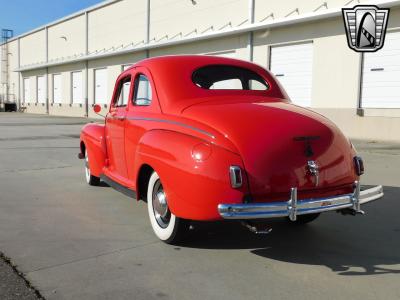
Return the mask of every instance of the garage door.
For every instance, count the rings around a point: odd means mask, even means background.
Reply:
[[[311,106],[312,79],[313,57],[313,43],[305,43],[293,45],[271,47],[270,65],[270,69],[283,86],[291,99],[295,104],[307,107]]]
[[[107,69],[99,69],[95,70],[95,103],[102,104],[106,104],[108,103],[107,94]]]
[[[46,101],[46,95],[45,91],[46,91],[45,77],[44,76],[40,76],[38,77],[37,78],[37,99],[38,103],[45,103]]]
[[[54,75],[53,76],[53,102],[56,103],[61,103],[62,99],[61,101],[62,94],[61,87],[61,76],[60,74],[56,74]]]
[[[385,43],[383,48],[377,52],[373,53],[365,53],[364,57],[362,81],[361,106],[365,108],[400,108],[400,32],[388,33],[386,37]]]
[[[30,90],[30,80],[29,78],[25,78],[23,79],[24,93],[24,103],[27,103],[32,102]]]
[[[78,72],[73,72],[72,75],[72,103],[77,104],[82,104],[83,102],[83,87],[82,72],[80,71]]]

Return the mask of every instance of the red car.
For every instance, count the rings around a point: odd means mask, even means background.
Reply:
[[[228,219],[242,220],[253,232],[258,230],[250,220],[283,217],[300,224],[312,221],[322,212],[336,210],[346,214],[362,213],[359,205],[381,198],[383,194],[382,185],[361,191],[359,178],[364,172],[363,162],[350,142],[333,123],[321,115],[293,104],[273,75],[262,67],[245,61],[211,56],[169,56],[142,60],[118,76],[105,125],[89,124],[82,128],[79,157],[85,160],[86,181],[91,185],[98,185],[101,180],[120,191],[137,199],[147,202],[150,221],[155,234],[166,243],[176,243],[188,229],[190,220],[201,220],[206,221]],[[101,107],[94,105],[94,110],[98,113]]]

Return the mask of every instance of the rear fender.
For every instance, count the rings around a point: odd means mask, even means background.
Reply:
[[[86,148],[89,158],[90,162],[90,170],[92,175],[99,177],[103,173],[103,169],[106,164],[107,154],[106,150],[105,137],[105,126],[102,124],[88,124],[83,127],[80,137],[81,143],[81,151],[83,155]]]
[[[243,198],[248,192],[246,177],[243,173],[243,184],[241,188],[237,189],[232,188],[230,183],[229,168],[232,164],[239,166],[244,170],[240,156],[222,148],[195,137],[178,132],[163,130],[153,130],[145,134],[138,145],[135,162],[136,169],[134,174],[138,174],[141,166],[145,164],[150,165],[159,175],[167,194],[168,204],[172,212],[179,217],[194,220],[215,220],[220,219],[217,209],[218,204],[223,202],[234,203],[243,203]],[[193,147],[201,144],[212,153],[204,161],[196,160],[193,155]]]

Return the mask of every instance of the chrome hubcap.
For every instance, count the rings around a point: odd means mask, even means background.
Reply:
[[[153,211],[156,220],[160,227],[165,228],[168,226],[170,220],[171,214],[169,210],[166,195],[160,180],[157,180],[157,181],[153,189],[152,199]]]

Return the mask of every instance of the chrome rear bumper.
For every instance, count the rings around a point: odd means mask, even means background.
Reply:
[[[335,210],[350,209],[357,213],[364,213],[359,207],[363,204],[382,198],[384,194],[382,186],[378,186],[361,191],[359,182],[355,182],[355,186],[354,193],[331,197],[311,199],[297,200],[297,188],[292,188],[290,199],[287,201],[267,203],[228,204],[219,204],[218,209],[220,216],[225,219],[238,219],[242,220],[251,219],[262,219],[282,217],[289,217],[289,220],[296,221],[298,215],[312,214]]]

